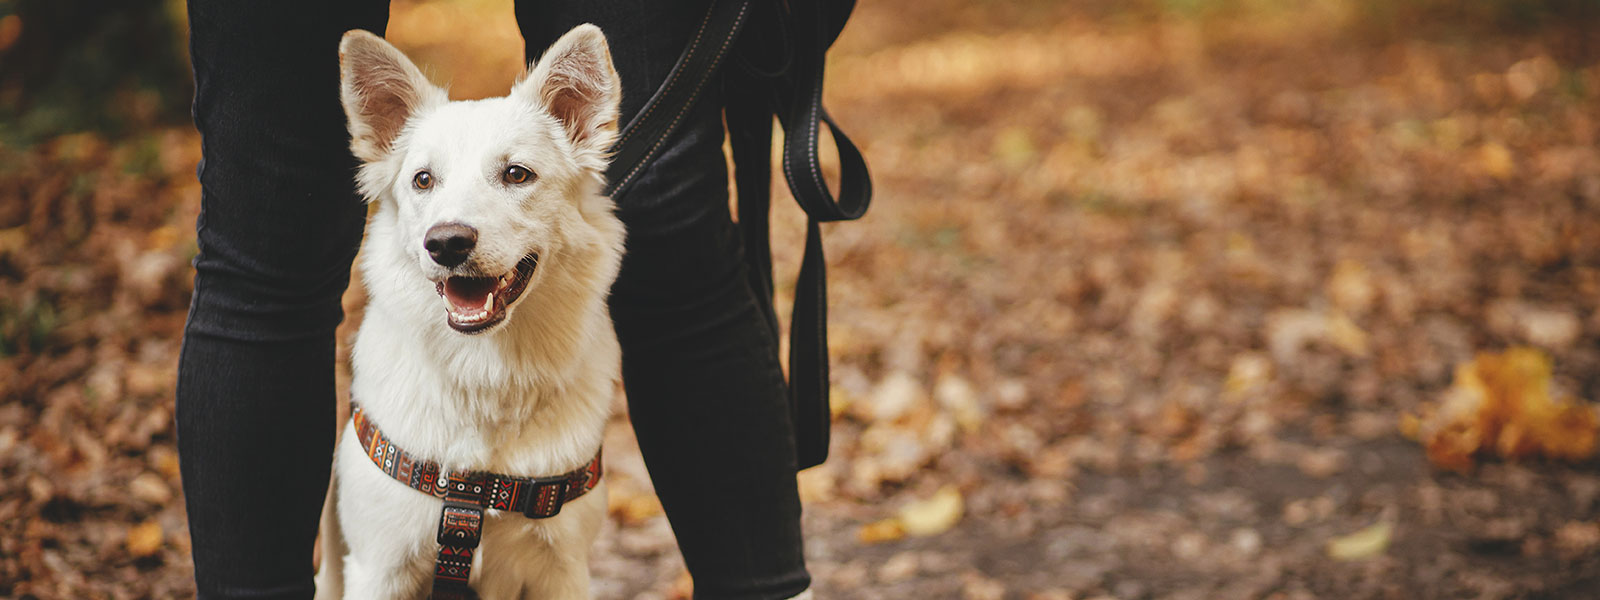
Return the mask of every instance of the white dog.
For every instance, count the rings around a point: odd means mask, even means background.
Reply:
[[[619,371],[620,353],[605,300],[622,256],[624,232],[611,201],[601,193],[608,148],[616,137],[620,84],[601,30],[586,24],[564,34],[503,98],[450,102],[403,54],[377,36],[359,30],[346,33],[340,46],[341,91],[355,155],[363,161],[357,180],[364,197],[378,204],[368,226],[361,269],[370,297],[353,351],[352,401],[360,406],[337,448],[332,511],[325,512],[319,598],[423,598],[439,588],[435,578],[452,559],[470,563],[470,584],[482,598],[586,598],[589,594],[587,555],[606,511],[605,490],[598,482],[598,451]],[[484,472],[519,478],[561,477],[572,483],[563,488],[483,478]],[[441,538],[468,544],[477,530],[482,542],[466,553],[441,552]],[[560,512],[546,519],[525,516],[554,507]],[[441,469],[431,481],[423,465],[431,460]],[[470,497],[486,497],[475,514]],[[515,495],[516,507],[494,508]],[[357,432],[361,423],[382,431]]]

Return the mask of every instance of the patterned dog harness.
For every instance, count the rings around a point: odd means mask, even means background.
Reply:
[[[602,474],[600,450],[587,465],[561,475],[541,478],[524,478],[484,472],[443,472],[438,463],[417,458],[394,445],[378,428],[359,405],[352,402],[352,422],[361,446],[373,463],[386,474],[409,487],[444,500],[436,539],[439,545],[431,597],[436,600],[476,599],[476,594],[468,585],[473,557],[481,539],[484,509],[519,512],[529,518],[548,518],[557,515],[564,504],[580,497],[598,485]]]

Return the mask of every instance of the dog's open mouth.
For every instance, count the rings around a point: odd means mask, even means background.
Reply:
[[[525,290],[537,266],[538,254],[529,254],[519,261],[514,270],[500,277],[474,277],[452,276],[437,284],[437,291],[446,304],[448,325],[456,330],[465,333],[476,333],[484,331],[504,320],[509,306],[518,299]]]

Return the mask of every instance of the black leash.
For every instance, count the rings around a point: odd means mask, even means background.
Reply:
[[[609,196],[620,197],[657,155],[662,146],[689,112],[708,82],[712,79],[744,23],[752,0],[712,0],[704,18],[667,78],[641,110],[620,132],[617,140],[612,147],[613,158],[607,172],[608,184],[604,192]]]
[[[610,195],[624,193],[672,134],[732,50],[740,60],[740,69],[722,69],[726,119],[734,163],[740,227],[743,233],[748,274],[753,289],[771,299],[773,291],[769,228],[771,125],[776,116],[784,132],[781,168],[792,194],[808,216],[806,244],[796,286],[790,333],[789,391],[800,469],[823,463],[829,446],[829,370],[826,319],[827,298],[825,264],[819,223],[857,219],[864,214],[872,198],[869,174],[862,155],[821,105],[826,50],[838,36],[854,5],[854,0],[714,0],[702,24],[663,85],[620,134],[608,175]],[[840,159],[840,194],[835,198],[825,182],[819,158],[820,127],[828,126]],[[765,306],[768,325],[776,338],[780,327],[769,301]]]

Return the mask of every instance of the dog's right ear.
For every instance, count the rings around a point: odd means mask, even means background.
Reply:
[[[407,57],[382,38],[363,30],[351,30],[344,34],[339,47],[341,86],[341,100],[347,117],[353,155],[365,162],[376,162],[385,157],[410,117],[423,107],[443,102],[447,99],[443,90],[433,85]]]

